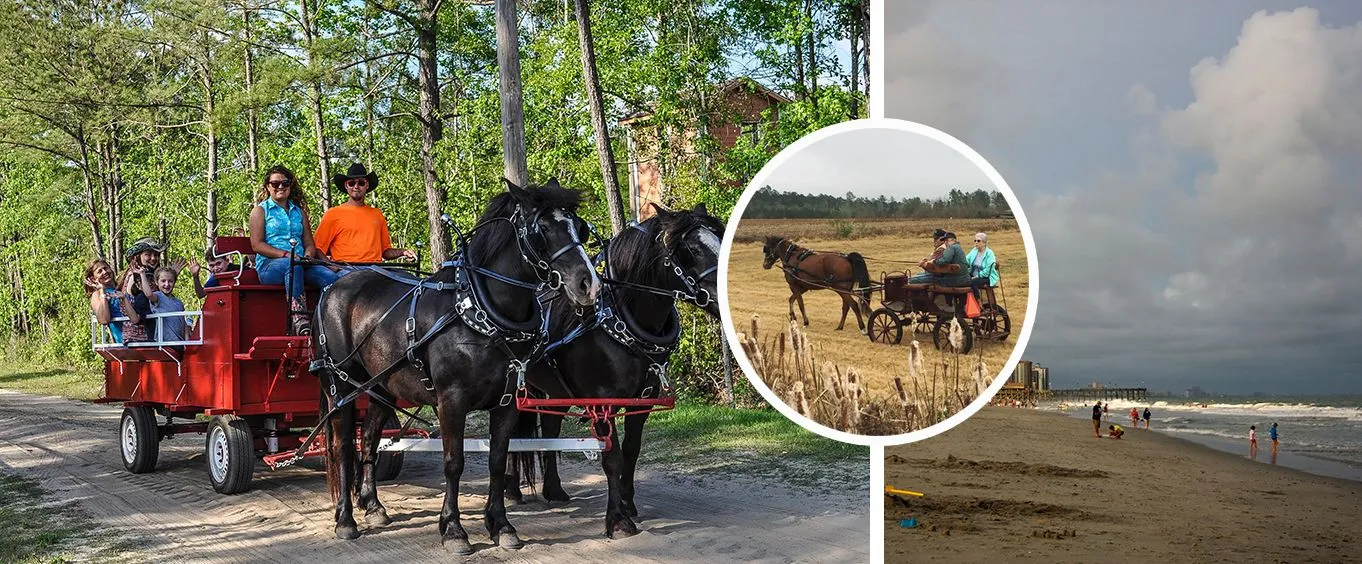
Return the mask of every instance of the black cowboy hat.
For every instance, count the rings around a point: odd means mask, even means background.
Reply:
[[[167,246],[160,243],[154,238],[142,238],[137,241],[125,251],[125,258],[129,259],[145,251],[150,250],[160,253],[164,252]]]
[[[939,240],[949,233],[943,229],[938,228],[933,231],[933,240]]]
[[[333,175],[332,180],[333,184],[344,191],[346,181],[351,179],[364,178],[368,180],[369,187],[367,192],[371,192],[377,188],[379,181],[376,173],[367,171],[362,163],[353,163],[349,167],[346,173]]]

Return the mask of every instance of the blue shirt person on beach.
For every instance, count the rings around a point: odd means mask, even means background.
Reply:
[[[1277,448],[1278,444],[1278,434],[1277,423],[1274,422],[1271,427],[1269,431],[1270,441],[1271,439],[1274,452]]]

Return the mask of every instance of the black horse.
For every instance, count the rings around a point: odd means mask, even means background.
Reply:
[[[667,360],[679,337],[680,325],[675,305],[677,296],[692,302],[717,319],[720,313],[716,302],[718,253],[725,226],[698,204],[693,210],[671,211],[657,208],[658,214],[639,225],[625,230],[607,242],[605,260],[607,277],[601,301],[602,312],[607,308],[614,314],[596,327],[550,353],[548,362],[535,366],[535,380],[537,391],[554,398],[634,398],[659,396],[666,384]],[[630,535],[637,533],[634,479],[647,412],[625,416],[624,436],[601,456],[608,486],[605,532],[611,538],[617,530]],[[549,501],[569,501],[558,472],[556,452],[541,453],[543,469],[543,497]],[[524,468],[532,485],[533,456],[518,456],[506,483],[506,496],[517,503],[522,499],[518,469]],[[556,313],[573,305],[561,297],[551,302],[555,313],[551,334],[557,340],[574,329],[573,321]],[[563,416],[543,414],[540,421],[543,437],[558,437]],[[534,414],[522,413],[516,437],[534,436]],[[597,433],[617,437],[614,419],[598,426]]]
[[[602,284],[582,245],[587,224],[575,215],[580,196],[551,180],[546,186],[522,189],[508,182],[508,192],[493,197],[457,261],[447,263],[424,282],[375,269],[356,272],[343,277],[324,293],[315,313],[315,366],[335,406],[338,397],[367,384],[371,378],[384,381],[372,389],[380,398],[371,398],[362,429],[363,451],[356,466],[354,403],[339,409],[328,430],[327,477],[336,506],[336,537],[349,540],[359,537],[351,503],[351,492],[357,490],[359,503],[371,525],[384,525],[390,521],[376,494],[375,463],[383,427],[394,417],[392,398],[435,407],[443,443],[446,492],[439,522],[442,541],[455,543],[454,552],[468,555],[473,549],[458,518],[458,486],[464,466],[463,438],[467,414],[475,410],[490,411],[491,450],[489,457],[491,492],[484,512],[486,528],[493,541],[505,548],[518,548],[523,544],[507,519],[502,495],[509,439],[516,422],[516,408],[510,400],[518,380],[515,367],[541,345],[543,312],[535,299],[541,286],[560,288],[563,302],[585,309],[595,305]]]

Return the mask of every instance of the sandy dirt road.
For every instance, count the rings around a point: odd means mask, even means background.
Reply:
[[[351,543],[334,539],[331,506],[320,467],[310,461],[277,472],[257,467],[251,491],[235,496],[219,496],[209,485],[202,453],[203,435],[183,435],[163,442],[156,472],[134,476],[122,469],[115,440],[120,408],[0,391],[0,471],[34,478],[61,499],[73,499],[111,534],[130,538],[147,556],[181,562],[465,561],[441,548],[436,525],[444,488],[436,454],[409,454],[401,476],[396,483],[380,485],[380,494],[394,522],[377,530],[360,523],[364,536]],[[460,504],[463,523],[477,551],[468,561],[526,562],[561,561],[621,563],[663,561],[851,562],[868,560],[868,479],[840,486],[790,486],[777,480],[641,469],[638,480],[639,536],[610,540],[603,536],[605,484],[597,465],[578,458],[563,465],[564,485],[575,500],[554,508],[537,499],[509,508],[510,518],[527,545],[516,552],[493,547],[481,520],[487,482],[485,456],[470,455],[464,476]]]

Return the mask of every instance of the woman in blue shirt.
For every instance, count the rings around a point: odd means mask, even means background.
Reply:
[[[293,173],[283,165],[276,165],[267,171],[259,204],[251,211],[249,222],[252,248],[257,252],[256,267],[261,283],[286,286],[291,295],[291,309],[296,312],[307,310],[303,298],[304,284],[320,289],[331,285],[338,277],[331,269],[318,265],[296,265],[289,270],[289,253],[294,252],[301,258],[321,258],[314,244],[305,199]],[[308,319],[305,314],[294,314],[293,329],[295,334],[309,334]]]
[[[975,288],[977,298],[978,288],[989,287],[996,287],[1000,281],[1000,276],[997,269],[996,257],[992,249],[987,247],[987,233],[979,232],[974,236],[974,248],[966,255],[966,261],[969,266],[970,285]]]

